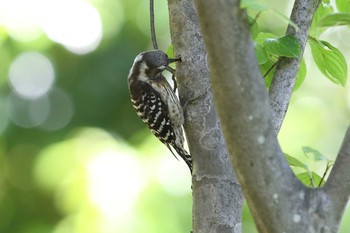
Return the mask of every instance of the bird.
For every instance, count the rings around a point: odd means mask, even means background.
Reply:
[[[128,77],[128,86],[132,105],[136,111],[137,114],[148,127],[153,134],[165,145],[177,159],[172,147],[185,162],[189,168],[192,175],[192,157],[184,148],[184,138],[183,129],[184,119],[183,110],[179,101],[174,91],[162,73],[166,69],[170,69],[169,64],[173,62],[180,61],[180,58],[174,59],[169,58],[162,50],[153,50],[143,52],[137,55],[130,70]]]

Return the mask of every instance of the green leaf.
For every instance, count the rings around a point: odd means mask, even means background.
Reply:
[[[315,161],[332,161],[327,158],[327,157],[322,154],[317,150],[310,147],[304,146],[303,148],[302,146],[303,153],[304,153],[306,157],[312,156],[312,159]]]
[[[290,167],[291,166],[296,167],[304,169],[308,171],[308,169],[307,165],[303,163],[299,160],[296,158],[289,155],[285,153],[286,154],[284,154],[287,161]]]
[[[278,36],[274,34],[271,33],[261,32],[259,33],[258,34],[254,40],[256,43],[262,46],[264,45],[264,41],[269,38],[272,39],[278,38]]]
[[[264,46],[266,51],[271,54],[278,56],[293,58],[299,57],[301,53],[301,47],[299,42],[294,36],[290,35],[285,36],[277,39],[273,39],[269,38],[264,41]]]
[[[264,75],[265,75],[270,68],[276,63],[277,59],[276,57],[269,57],[266,63],[259,66],[260,70],[263,76]],[[266,75],[268,76],[264,77],[264,80],[266,88],[269,89],[271,85],[272,80],[275,72],[275,69],[273,69]]]
[[[296,79],[296,80],[293,91],[296,91],[301,86],[305,79],[307,71],[306,65],[304,59],[305,58],[302,58],[299,69]]]
[[[278,57],[271,54],[267,54],[267,61],[264,63],[260,64],[260,66],[259,67],[262,74],[263,75],[265,75],[270,68],[274,65],[278,58]],[[255,39],[255,43],[263,47],[264,45],[264,41],[267,39],[273,39],[278,38],[278,36],[274,34],[270,33],[260,32]],[[269,89],[274,74],[274,70],[271,70],[267,76],[265,77],[264,78],[265,84],[267,88],[268,89]],[[266,52],[265,48],[264,51]]]
[[[252,38],[256,38],[259,32],[259,29],[257,21],[254,21],[254,18],[253,18],[249,16],[248,15],[248,20],[251,26],[250,30],[252,35]]]
[[[319,175],[314,172],[304,172],[296,175],[299,180],[305,185],[309,187],[313,187],[313,188],[317,187],[320,183],[322,179]],[[321,186],[326,182],[323,179]]]
[[[240,7],[243,8],[247,8],[251,10],[260,12],[261,11],[265,11],[269,9],[270,8],[266,5],[262,3],[258,2],[255,0],[241,0]]]
[[[324,3],[321,3],[316,12],[313,18],[313,19],[309,34],[314,37],[318,37],[328,28],[322,27],[318,27],[318,23],[321,19],[330,14],[334,13],[334,9],[332,5],[322,2]]]
[[[342,84],[340,85],[345,86],[347,79],[347,74],[348,70],[346,61],[344,57],[340,51],[329,43],[325,41],[321,41],[311,38],[309,41],[313,57],[317,66],[322,73],[329,79],[333,82],[337,84]]]
[[[317,24],[318,27],[328,27],[335,26],[350,25],[350,13],[334,13],[326,16],[321,19],[320,20]]]
[[[267,54],[264,48],[258,44],[256,43],[254,43],[254,46],[257,59],[259,65],[262,64],[266,63],[267,61]]]
[[[264,50],[267,54],[267,60],[263,59],[259,60],[259,67],[262,75],[265,75],[268,71],[277,61],[279,56],[285,56],[294,57],[294,55],[299,55],[301,50],[300,45],[296,38],[290,35],[286,36],[280,38],[276,35],[269,33],[260,32],[254,40],[256,45],[256,50],[261,48],[257,48],[257,45],[263,46]],[[306,64],[302,61],[297,78],[295,90],[301,85],[305,78],[306,74]],[[274,68],[267,75],[264,79],[267,90],[270,87],[274,73]],[[292,49],[296,49],[298,51],[289,51]]]
[[[335,3],[336,1],[336,6],[339,12],[350,12],[350,0],[336,0]]]

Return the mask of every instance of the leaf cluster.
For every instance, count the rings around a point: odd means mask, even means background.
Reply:
[[[252,36],[254,40],[254,44],[257,60],[261,71],[264,76],[266,87],[269,88],[274,74],[274,68],[277,62],[280,57],[295,58],[302,58],[299,69],[294,88],[295,91],[300,87],[305,79],[307,72],[307,68],[304,60],[301,56],[301,46],[298,40],[292,35],[279,36],[272,33],[259,31],[257,20],[262,12],[266,12],[271,13],[277,16],[284,22],[291,25],[298,31],[297,25],[281,13],[265,4],[255,0],[244,0],[240,3],[242,8],[246,8],[256,13],[255,18],[249,18],[251,25]],[[324,76],[336,84],[345,86],[348,74],[348,69],[346,61],[341,51],[329,42],[319,39],[322,33],[331,27],[345,25],[350,25],[350,4],[348,1],[336,0],[336,6],[339,12],[335,12],[333,7],[328,0],[323,0],[315,14],[312,25],[310,29],[310,33],[308,41],[311,48],[313,58],[317,66]]]
[[[322,34],[328,29],[335,26],[350,25],[350,5],[349,1],[336,0],[336,5],[339,12],[335,12],[334,7],[329,3],[331,2],[324,0],[320,5],[314,16],[313,22],[310,29],[309,38],[308,42],[309,42],[311,49],[312,55],[316,64],[319,69],[325,76],[334,83],[340,85],[345,86],[346,84],[348,73],[348,67],[345,59],[341,51],[329,42],[319,39]]]
[[[326,162],[326,167],[322,176],[322,177],[316,173],[310,170],[308,164],[306,164],[297,159],[297,158],[287,154],[285,154],[286,159],[290,167],[300,168],[303,171],[297,174],[296,173],[297,178],[306,186],[315,188],[316,187],[320,187],[325,184],[325,179],[329,171],[329,170],[333,165],[334,161],[331,160],[317,150],[310,147],[304,146],[302,150],[306,158],[310,159],[313,162]]]
[[[298,31],[298,26],[287,17],[276,10],[257,0],[241,0],[241,7],[249,10],[255,13],[255,17],[249,17],[249,21],[251,25],[251,31],[257,60],[261,71],[264,76],[264,80],[267,88],[269,89],[274,75],[274,68],[280,57],[295,59],[301,59],[299,70],[296,79],[294,90],[297,90],[302,84],[306,77],[307,69],[302,53],[302,49],[300,43],[297,38],[292,35],[279,36],[270,32],[260,31],[257,21],[262,12],[267,12],[279,17],[284,22],[292,26]],[[336,0],[335,3],[338,12],[335,11],[334,7],[329,0],[322,0],[314,16],[310,30],[308,40],[310,46],[313,59],[318,68],[325,77],[337,85],[345,86],[348,74],[348,67],[345,58],[341,51],[329,42],[320,39],[321,35],[327,30],[332,27],[345,25],[349,27],[350,23],[350,1]],[[295,175],[305,185],[311,187],[320,187],[325,183],[325,179],[330,169],[333,165],[333,161],[329,159],[318,151],[310,147],[301,147],[305,156],[315,162],[326,162],[325,170],[322,177],[309,169],[309,166],[292,156],[285,154],[286,159],[291,167],[298,168],[303,171]]]

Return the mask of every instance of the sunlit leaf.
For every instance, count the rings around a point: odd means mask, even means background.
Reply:
[[[305,185],[309,187],[318,187],[322,179],[319,175],[314,172],[304,172],[296,175],[299,180]],[[323,179],[321,186],[323,185],[325,181]]]
[[[269,90],[272,80],[275,70],[273,69],[271,69],[277,61],[279,57],[273,54],[267,54],[267,60],[263,63],[259,63],[260,65],[259,67],[262,74],[264,77],[265,75],[267,76],[263,78],[266,86]],[[277,39],[278,37],[277,35],[270,33],[260,32],[255,39],[254,42],[262,47],[264,47],[264,44],[265,40],[270,39]],[[264,50],[266,54],[266,50],[264,48]],[[270,72],[267,74],[268,70]]]
[[[304,81],[306,76],[307,70],[306,64],[305,63],[304,58],[302,58],[299,69],[296,79],[296,80],[293,91],[297,90],[302,84]]]
[[[336,6],[339,12],[350,12],[350,1],[348,0],[335,0]]]
[[[319,27],[326,27],[335,26],[350,25],[350,13],[332,13],[334,14],[330,14],[321,19],[320,20],[317,25]]]
[[[259,29],[257,21],[253,18],[249,16],[248,15],[248,20],[251,26],[250,31],[251,29],[252,38],[256,38],[259,32]]]
[[[266,51],[271,54],[278,56],[285,57],[294,58],[299,57],[299,56],[301,52],[301,47],[299,42],[294,36],[290,35],[287,35],[280,38],[276,39],[269,38],[264,41],[264,46]]]
[[[290,167],[291,166],[301,168],[307,170],[308,170],[308,169],[307,165],[303,163],[299,160],[296,158],[285,153],[286,154],[284,154],[287,161]]]
[[[261,72],[264,77],[265,75],[264,79],[265,85],[267,89],[269,89],[271,85],[272,81],[275,71],[275,68],[271,69],[277,61],[277,58],[273,57],[269,57],[266,63],[263,64],[259,66]],[[266,76],[266,74],[270,69],[270,71]]]
[[[262,64],[266,63],[267,61],[267,54],[263,47],[256,43],[254,43],[254,46],[257,59],[259,65]]]
[[[329,159],[317,150],[310,147],[304,146],[303,148],[302,146],[303,153],[304,153],[306,157],[312,156],[312,159],[315,161],[330,161]]]
[[[262,46],[264,45],[264,41],[269,38],[271,39],[275,39],[279,37],[278,36],[274,34],[271,33],[262,32],[258,33],[258,34],[254,40],[256,43]]]
[[[323,18],[328,15],[333,13],[334,11],[334,9],[332,5],[324,2],[322,2],[318,8],[313,18],[312,25],[311,25],[309,34],[312,36],[317,38],[318,37],[328,28],[325,27],[318,27],[318,22]]]
[[[313,38],[309,40],[313,57],[317,66],[322,73],[329,79],[333,82],[337,84],[342,84],[340,85],[345,86],[347,79],[348,70],[346,61],[344,57],[340,51],[329,43],[325,41],[320,41]]]

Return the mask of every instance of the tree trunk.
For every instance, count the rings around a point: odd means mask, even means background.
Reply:
[[[206,51],[200,30],[197,17],[193,5],[192,0],[168,0],[170,19],[170,23],[171,37],[176,57],[181,56],[182,62],[177,64],[176,76],[178,81],[180,101],[184,105],[185,119],[185,130],[189,146],[194,162],[194,167],[192,179],[193,197],[193,232],[241,233],[241,229],[243,197],[236,177],[233,172],[232,168],[216,112],[213,103]]]

